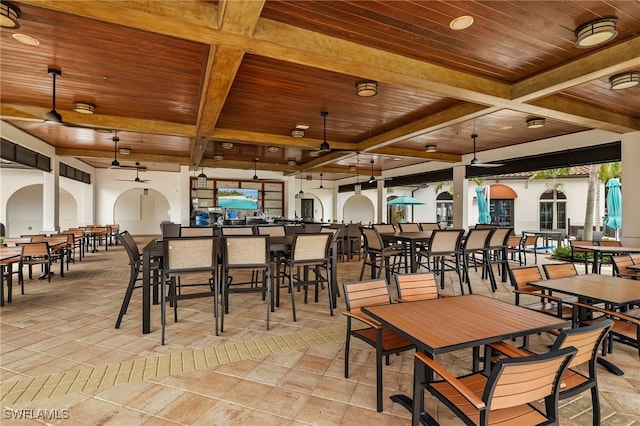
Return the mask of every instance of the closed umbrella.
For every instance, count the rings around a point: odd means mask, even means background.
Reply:
[[[387,202],[388,205],[421,205],[425,203],[417,199],[407,195],[403,195]]]
[[[491,217],[489,213],[489,208],[486,200],[484,196],[483,190],[479,185],[476,189],[476,195],[479,212],[478,223],[483,224],[487,224],[491,223]]]
[[[606,226],[616,229],[620,228],[622,224],[622,211],[621,206],[622,200],[621,189],[621,184],[618,178],[612,178],[607,182],[606,186],[608,189],[607,200],[607,218],[605,221]]]

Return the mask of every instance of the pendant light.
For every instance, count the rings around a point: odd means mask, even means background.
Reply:
[[[204,167],[202,164],[202,169],[200,174],[198,175],[197,180],[197,188],[200,189],[206,189],[207,187],[207,177],[204,173]]]
[[[301,199],[304,197],[304,192],[302,188],[303,179],[302,174],[302,170],[300,173],[300,190],[298,194],[298,198]]]

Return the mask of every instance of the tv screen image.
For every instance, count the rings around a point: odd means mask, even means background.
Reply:
[[[258,189],[227,188],[218,188],[217,193],[217,199],[218,197],[217,205],[220,207],[230,209],[239,209],[254,210],[258,209]]]

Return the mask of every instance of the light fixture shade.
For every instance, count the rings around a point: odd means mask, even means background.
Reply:
[[[73,111],[79,113],[89,115],[93,115],[95,111],[95,105],[90,103],[82,102],[74,102],[74,104]]]
[[[296,160],[292,159],[289,159],[287,163],[290,166],[295,166],[296,164]]]
[[[204,174],[203,167],[202,165],[202,170],[200,174],[198,175],[197,180],[197,188],[200,189],[206,189],[207,187],[207,176]]]
[[[271,153],[276,153],[280,151],[280,148],[277,146],[269,146],[267,149],[268,152]]]
[[[545,119],[543,118],[531,118],[526,121],[527,127],[527,128],[531,129],[540,128],[544,127],[545,123]]]
[[[220,154],[215,154],[213,157],[214,160],[220,161],[224,159],[224,156]]]
[[[366,80],[362,81],[356,83],[356,94],[361,97],[371,97],[377,94],[378,87],[378,83],[375,81]]]
[[[222,142],[221,145],[222,148],[225,149],[232,149],[234,145],[230,142]]]
[[[628,72],[617,74],[609,78],[610,88],[614,90],[618,90],[625,89],[633,87],[640,85],[640,72],[636,71],[631,71],[633,72]]]
[[[575,30],[576,42],[576,47],[581,48],[588,48],[596,46],[609,41],[616,37],[618,33],[616,29],[617,20],[613,18],[604,18],[587,23],[579,27]]]
[[[131,148],[121,147],[118,152],[121,154],[126,155],[130,155],[131,151]]]
[[[0,26],[3,28],[16,29],[20,27],[18,20],[19,15],[20,17],[20,11],[19,9],[4,1],[0,2]]]
[[[425,147],[425,151],[431,153],[437,152],[437,145],[426,145]]]
[[[291,131],[291,137],[296,138],[302,138],[306,135],[305,134],[304,130],[300,129],[294,129],[292,130]]]

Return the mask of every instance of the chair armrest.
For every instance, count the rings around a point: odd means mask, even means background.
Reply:
[[[455,389],[477,409],[480,410],[485,408],[486,404],[475,394],[459,380],[448,371],[441,365],[434,360],[430,358],[425,354],[417,352],[415,356],[418,360],[422,362],[440,376]]]
[[[582,303],[578,302],[573,302],[574,308],[581,307],[590,310],[600,312],[607,315],[615,317],[619,319],[637,325],[635,326],[640,326],[640,318],[633,317],[625,314],[621,312],[613,311],[596,306]]]
[[[383,328],[381,324],[376,322],[370,318],[361,313],[345,311],[343,315],[356,319],[376,329],[379,329]]]
[[[525,295],[535,296],[542,299],[547,299],[555,301],[559,303],[571,304],[572,303],[566,301],[559,297],[545,294],[538,293],[527,291],[518,290],[514,290],[514,293]]]

